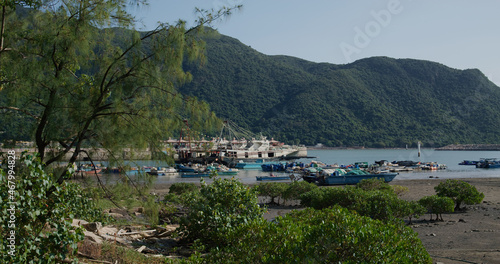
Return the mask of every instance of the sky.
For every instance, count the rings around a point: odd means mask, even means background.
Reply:
[[[193,25],[197,17],[194,11],[196,7],[206,9],[217,9],[224,6],[244,5],[241,9],[235,12],[229,17],[212,25],[221,33],[237,39],[256,50],[267,55],[287,55],[315,62],[324,62],[336,64],[346,64],[364,58],[376,56],[385,56],[395,58],[408,58],[434,61],[456,69],[478,68],[493,82],[500,86],[500,0],[484,0],[480,1],[462,0],[301,0],[150,0],[148,5],[131,10],[141,22],[137,27],[142,30],[154,28],[158,21],[174,23],[180,19],[187,21],[188,25]]]

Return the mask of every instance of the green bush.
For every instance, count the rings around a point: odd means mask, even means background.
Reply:
[[[193,241],[198,239],[209,247],[225,245],[227,242],[225,238],[229,231],[244,223],[250,222],[254,219],[262,218],[264,210],[259,207],[255,191],[245,186],[240,182],[233,178],[229,179],[222,179],[218,178],[211,185],[203,185],[198,196],[194,192],[192,197],[187,200],[188,213],[186,217],[181,220],[181,230],[186,239]]]
[[[198,189],[200,188],[193,183],[184,183],[180,182],[182,183],[174,183],[170,186],[169,191],[169,193],[173,194],[180,195],[184,193],[196,191],[200,190]]]
[[[454,212],[454,208],[455,204],[453,200],[451,198],[447,197],[442,197],[435,195],[431,195],[433,196],[427,196],[422,198],[417,202],[420,204],[424,207],[425,207],[428,213],[431,214],[431,221],[432,219],[432,214],[436,214],[436,220],[440,220],[443,221],[442,214],[445,213],[450,212]]]
[[[422,244],[416,233],[399,221],[393,221],[385,223],[351,213],[347,209],[337,206],[328,209],[316,210],[309,208],[299,211],[295,211],[283,217],[278,217],[275,222],[269,222],[257,219],[234,230],[228,237],[228,246],[212,250],[206,257],[205,263],[420,263],[431,263],[431,259]]]
[[[319,188],[301,195],[300,198],[302,205],[318,209],[322,209],[337,205],[355,211],[359,214],[364,216],[368,216],[374,219],[385,220],[389,220],[395,217],[399,218],[410,217],[419,217],[422,213],[422,208],[403,200],[399,199],[395,193],[391,189],[383,191],[378,190],[372,191],[366,191],[360,188],[349,186],[341,188]]]
[[[462,202],[469,205],[481,203],[484,198],[484,194],[479,192],[476,187],[464,181],[451,179],[449,179],[444,182],[442,182],[434,188],[438,196],[452,198],[455,204],[455,210],[458,211],[461,209]]]
[[[407,193],[409,189],[408,188],[408,187],[397,185],[390,185],[394,192],[397,196],[401,196],[402,194]]]
[[[385,183],[384,179],[372,178],[370,179],[364,179],[360,181],[360,182],[356,184],[356,187],[362,189],[366,191],[372,191],[376,190],[385,191],[393,191],[393,190],[389,184]]]
[[[283,191],[282,195],[281,195],[284,200],[295,200],[299,199],[301,195],[308,192],[318,188],[316,184],[312,183],[309,183],[305,181],[295,181],[290,184],[288,184],[287,188]]]
[[[389,192],[376,190],[378,191],[371,191],[363,193],[363,197],[354,204],[350,209],[355,210],[361,215],[370,217],[374,219],[382,220],[386,221],[391,219],[402,214],[399,210],[403,207],[399,205],[406,203],[402,200],[398,199],[396,195],[391,191]]]
[[[193,199],[193,197],[199,194],[200,188],[196,185],[193,183],[173,183],[169,189],[169,193],[167,193],[164,197],[163,202],[166,203],[170,203],[180,205],[186,205],[188,199]]]
[[[399,200],[400,201],[396,204],[397,206],[395,217],[399,218],[403,218],[408,217],[409,221],[408,224],[412,224],[412,219],[414,218],[418,218],[423,215],[427,212],[426,208],[417,202],[413,201]]]
[[[288,184],[284,183],[264,182],[266,183],[261,183],[255,186],[254,188],[260,197],[261,196],[270,197],[271,199],[272,200],[268,203],[271,204],[280,204],[275,202],[275,198],[282,197],[286,190],[288,186]]]
[[[28,156],[22,158],[22,162],[17,164],[17,169],[14,174],[0,170],[0,195],[2,199],[0,206],[0,229],[2,233],[0,248],[2,255],[2,263],[53,263],[63,260],[72,253],[76,253],[77,243],[84,238],[82,229],[71,227],[73,217],[90,221],[106,221],[107,219],[100,210],[96,209],[95,205],[77,184],[70,184],[66,182],[59,184],[53,179],[52,175],[47,174],[38,158]],[[11,250],[8,246],[7,234],[15,230],[15,254],[10,255]],[[16,201],[15,211],[10,210],[12,205],[6,201]],[[9,189],[8,181],[15,183],[15,188]]]
[[[300,196],[301,204],[305,206],[310,207],[317,209],[321,209],[330,207],[334,205],[339,205],[346,208],[355,208],[355,205],[361,203],[366,194],[364,190],[350,186],[344,187],[334,187],[318,188],[311,191]]]

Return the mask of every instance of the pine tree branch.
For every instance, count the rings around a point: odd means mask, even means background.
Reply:
[[[33,118],[37,120],[41,120],[39,119],[41,118],[23,109],[18,108],[14,107],[4,106],[0,106],[0,109],[12,110],[15,111],[20,112]]]

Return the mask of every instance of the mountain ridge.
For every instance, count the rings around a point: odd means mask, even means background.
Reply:
[[[500,89],[490,81],[477,69],[458,70],[436,62],[412,59],[396,59],[383,56],[361,59],[348,64],[317,63],[286,55],[265,55],[233,38],[219,34],[213,34],[205,38],[208,58],[206,65],[202,67],[187,63],[184,69],[193,73],[193,81],[180,88],[181,92],[207,101],[218,116],[229,119],[244,127],[289,143],[312,145],[319,143],[332,146],[403,147],[407,144],[415,145],[418,140],[429,146],[441,146],[454,143],[494,143],[500,140],[500,127],[494,123],[500,123],[500,108],[495,102],[500,99]]]

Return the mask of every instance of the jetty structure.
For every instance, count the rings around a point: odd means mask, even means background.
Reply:
[[[438,148],[434,149],[440,151],[500,151],[500,144],[453,144]]]

